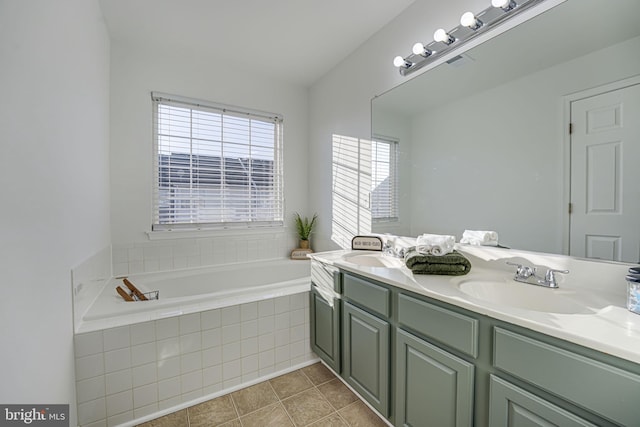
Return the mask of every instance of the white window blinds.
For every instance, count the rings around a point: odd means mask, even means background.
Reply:
[[[168,95],[152,93],[154,117],[154,159],[153,230],[218,228],[283,225],[282,119],[278,116],[231,107],[226,107]]]
[[[371,232],[371,214],[369,209],[371,178],[371,141],[363,140],[356,138],[334,134],[332,140],[332,240],[344,249],[351,247],[351,239],[357,234],[367,234]]]
[[[396,221],[398,218],[398,174],[397,167],[398,141],[387,137],[380,137],[376,136],[372,142],[371,153],[371,211],[372,219],[377,222],[388,221]]]

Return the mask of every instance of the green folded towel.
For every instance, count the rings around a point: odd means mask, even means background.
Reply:
[[[448,254],[440,256],[430,255],[424,255],[417,252],[414,248],[409,248],[405,255],[405,265],[415,274],[451,275],[466,275],[471,269],[471,264],[467,258],[463,255],[455,250]]]

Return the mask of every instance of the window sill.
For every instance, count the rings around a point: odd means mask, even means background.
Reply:
[[[394,218],[374,219],[376,218],[372,219],[372,223],[382,224],[387,223],[398,223],[399,221],[399,219],[397,218],[398,217]]]
[[[149,240],[164,240],[192,238],[221,237],[251,235],[255,235],[279,233],[283,234],[286,230],[286,227],[282,226],[278,226],[274,227],[237,228],[217,229],[185,230],[155,231],[146,231]]]

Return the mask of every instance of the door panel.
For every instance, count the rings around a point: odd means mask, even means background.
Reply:
[[[333,297],[326,297],[322,295],[317,286],[313,285],[310,294],[311,332],[310,338],[312,350],[332,368],[339,373],[341,368],[340,363],[340,302],[339,298]]]
[[[344,352],[343,371],[343,378],[375,408],[384,416],[389,416],[389,375],[390,327],[389,323],[354,306],[348,302],[344,302],[343,309],[343,348]]]
[[[405,427],[426,427],[435,426],[470,427],[473,422],[473,399],[474,365],[398,328],[396,338],[396,424]]]
[[[574,208],[570,218],[570,255],[619,261],[636,262],[640,259],[640,166],[640,85],[631,86],[571,102],[571,120],[573,127],[571,138],[571,202]]]
[[[490,426],[517,427],[553,427],[557,426],[570,427],[595,427],[595,425],[575,415],[498,377],[491,375],[490,382],[490,417],[489,422]]]

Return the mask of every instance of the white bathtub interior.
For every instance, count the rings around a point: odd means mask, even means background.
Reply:
[[[138,274],[125,276],[144,293],[159,290],[159,299],[151,301],[126,302],[116,292],[116,286],[124,287],[121,276],[107,281],[89,308],[75,319],[75,332],[80,333],[136,323],[184,314],[293,294],[309,290],[310,276],[309,261],[280,259],[274,260],[163,272]]]

